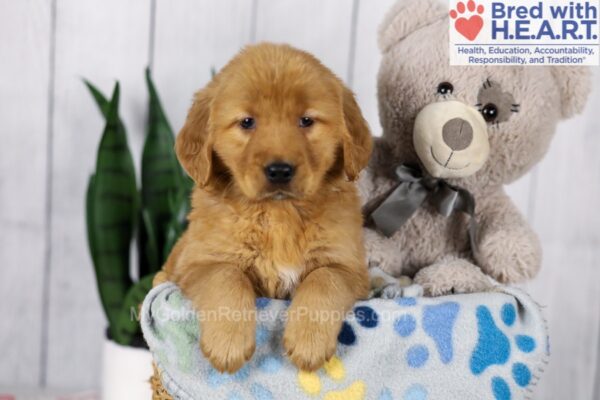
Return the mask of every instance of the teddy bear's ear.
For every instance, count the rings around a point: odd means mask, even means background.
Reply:
[[[430,24],[448,15],[447,2],[445,6],[440,0],[399,0],[387,13],[383,21],[379,27],[378,38],[378,44],[381,52],[385,53],[395,44],[413,32]]]
[[[562,66],[553,66],[552,73],[559,88],[562,106],[561,110],[563,118],[568,118],[583,111],[588,97],[591,91],[591,73],[590,68],[586,67]]]

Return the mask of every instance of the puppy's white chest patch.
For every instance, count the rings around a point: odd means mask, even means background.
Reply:
[[[283,293],[280,294],[289,294],[293,293],[299,283],[300,277],[300,268],[293,266],[283,266],[278,268],[279,270],[279,280],[280,278],[279,287],[279,291]]]

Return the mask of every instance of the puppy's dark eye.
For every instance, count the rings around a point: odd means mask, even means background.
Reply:
[[[242,119],[239,124],[242,129],[246,130],[250,130],[255,128],[256,124],[255,119],[250,117],[245,117],[247,118]]]
[[[314,124],[314,120],[312,118],[308,117],[301,117],[299,121],[299,126],[302,128],[307,128],[313,125]]]
[[[448,95],[453,93],[454,88],[452,84],[448,82],[443,82],[439,84],[437,89],[437,93],[443,95]]]
[[[491,122],[495,121],[498,117],[499,111],[496,105],[492,103],[486,103],[481,110],[481,112],[485,121],[490,122]]]

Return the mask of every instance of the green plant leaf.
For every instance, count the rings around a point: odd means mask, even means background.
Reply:
[[[109,110],[110,103],[99,89],[88,80],[84,79],[83,81],[89,90],[96,103],[102,114],[105,118],[107,117]]]
[[[166,239],[165,243],[164,254],[170,254],[173,247],[181,235],[187,227],[187,216],[190,210],[190,204],[189,193],[186,189],[179,192],[178,196],[173,196],[170,200],[170,205],[172,212],[172,217],[167,227]]]
[[[89,249],[93,264],[97,266],[97,252],[95,235],[94,206],[94,189],[95,175],[92,174],[89,179],[86,194],[86,221],[88,244]]]
[[[143,277],[130,288],[125,297],[121,308],[115,323],[115,328],[110,331],[114,340],[118,343],[124,345],[129,345],[133,339],[141,330],[139,323],[135,316],[139,315],[139,308],[148,292],[152,289],[154,274]]]
[[[142,267],[140,273],[145,274],[155,272],[160,266],[167,256],[163,251],[166,239],[167,226],[172,217],[168,202],[169,196],[180,191],[184,176],[174,151],[174,134],[162,108],[156,89],[151,78],[150,70],[146,69],[146,80],[149,93],[149,118],[146,137],[142,154],[142,166],[141,170],[142,184],[141,195],[143,207],[151,218],[151,226],[155,236],[156,247],[159,252],[160,263],[158,267],[152,262],[148,262],[139,266],[151,268],[147,271]],[[147,250],[142,254],[150,254]]]
[[[106,123],[97,154],[96,171],[90,180],[86,200],[88,231],[88,240],[94,264],[100,298],[106,314],[112,336],[116,338],[115,324],[125,297],[132,283],[129,274],[129,257],[139,200],[137,194],[135,172],[132,158],[128,147],[126,135],[118,116],[119,96],[119,86],[117,82],[106,115]]]
[[[118,82],[110,100],[95,86],[88,81],[84,81],[100,111],[107,121],[98,150],[96,170],[89,180],[86,195],[86,214],[88,243],[95,270],[100,298],[109,323],[109,334],[117,343],[130,346],[140,335],[139,325],[135,319],[131,319],[130,311],[140,303],[151,286],[154,272],[159,270],[175,243],[187,226],[186,217],[190,209],[190,196],[194,182],[184,173],[177,160],[174,149],[174,135],[163,110],[149,70],[145,70],[149,94],[149,117],[147,133],[142,154],[142,190],[137,190],[134,166],[127,142],[126,131],[118,112],[119,98],[119,87]],[[130,277],[129,252],[133,234],[138,235],[139,276],[145,277],[134,285]]]
[[[145,245],[143,249],[145,252],[145,254],[140,254],[140,257],[145,257],[149,264],[148,268],[152,270],[158,271],[161,267],[162,263],[160,259],[160,255],[156,238],[156,232],[154,231],[154,227],[152,223],[152,218],[149,210],[143,209],[141,211],[141,226],[143,226],[145,234]]]
[[[85,84],[89,90],[97,105],[102,115],[103,115],[106,119],[109,111],[110,103],[105,96],[97,87],[87,80],[83,79]],[[125,131],[124,125],[119,118],[119,127],[124,133]]]

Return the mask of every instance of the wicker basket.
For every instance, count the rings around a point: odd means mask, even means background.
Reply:
[[[154,374],[151,378],[150,381],[152,388],[152,400],[174,400],[167,392],[163,386],[160,379],[160,374],[155,364],[153,364]]]

